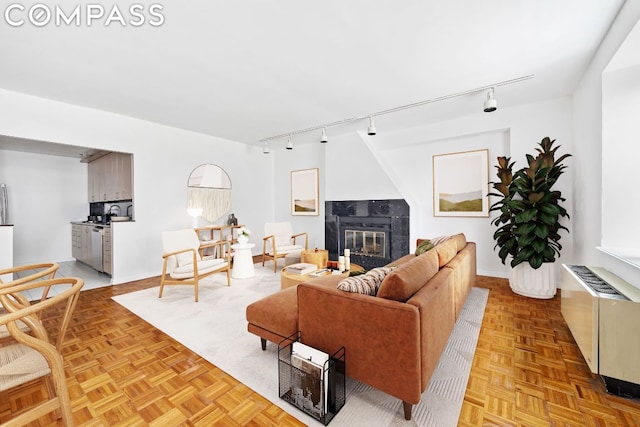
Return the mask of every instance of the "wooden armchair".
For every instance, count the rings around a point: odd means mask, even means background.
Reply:
[[[304,232],[303,233],[293,234],[293,230],[290,222],[280,222],[276,223],[265,223],[265,236],[263,240],[262,267],[267,259],[272,259],[274,264],[274,274],[277,270],[277,259],[285,257],[288,254],[301,251],[308,248],[308,233]],[[304,246],[297,244],[296,239],[303,236],[305,237],[305,242]]]
[[[195,301],[198,302],[198,286],[200,280],[218,272],[226,272],[228,286],[230,286],[230,276],[231,258],[230,241],[217,241],[202,245],[194,229],[183,229],[183,230],[163,232],[164,261],[159,294],[160,299],[165,285],[193,285],[195,290]],[[207,247],[219,247],[218,253],[220,257],[201,257],[200,250]]]
[[[0,278],[0,288],[19,285],[44,278],[49,279],[53,279],[59,267],[58,263],[53,262],[51,263],[43,263],[26,265],[0,270],[0,277],[6,274],[11,274],[14,280],[7,282],[3,282]],[[7,328],[3,323],[0,327],[0,342],[4,342],[8,337],[10,340],[10,334]],[[50,286],[44,286],[42,289],[41,301],[46,299],[50,290]],[[18,324],[23,331],[28,331],[29,329],[27,325],[22,322],[18,322]],[[17,279],[13,276],[16,274],[23,273],[26,272],[30,272],[32,273]]]
[[[8,390],[39,378],[44,378],[47,391],[47,396],[43,401],[21,412],[17,416],[3,424],[3,426],[23,426],[51,412],[56,412],[66,427],[74,425],[65,375],[63,358],[61,352],[61,347],[81,290],[84,283],[80,278],[60,278],[54,279],[38,280],[0,288],[0,302],[6,312],[0,316],[0,325],[4,325],[17,343],[0,347],[0,391]],[[47,331],[40,319],[43,311],[48,308],[66,302],[66,308],[62,317],[57,324],[55,346],[51,341]],[[47,289],[55,285],[69,285],[69,288],[49,298],[31,304],[22,292],[41,288]],[[20,323],[26,324],[30,330],[25,332],[20,327]]]

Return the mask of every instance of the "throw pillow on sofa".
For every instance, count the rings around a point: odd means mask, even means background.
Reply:
[[[436,237],[429,239],[433,244],[435,246],[436,246],[450,239],[452,237],[447,235],[446,236],[442,236]]]
[[[337,289],[348,292],[357,293],[374,296],[376,295],[380,285],[386,276],[393,269],[390,267],[378,267],[380,268],[375,268],[362,275],[346,278],[340,281],[337,285]]]
[[[417,247],[415,253],[416,257],[430,250],[434,247],[434,245],[431,241],[427,239],[420,242],[420,243]]]

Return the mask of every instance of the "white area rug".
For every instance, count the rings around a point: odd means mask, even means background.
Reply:
[[[162,300],[158,298],[158,287],[113,297],[114,300],[277,405],[306,424],[316,426],[323,425],[278,397],[277,346],[269,342],[266,351],[261,350],[259,338],[248,332],[245,311],[247,305],[280,289],[280,277],[272,269],[256,265],[256,276],[249,279],[233,279],[231,287],[226,287],[226,275],[214,275],[199,286],[199,302],[195,304],[193,288],[189,286],[166,286]],[[473,288],[455,327],[443,355],[420,404],[414,406],[412,421],[404,420],[401,401],[366,385],[347,378],[345,407],[331,420],[330,426],[434,426],[449,427],[457,424],[487,299],[488,289]]]

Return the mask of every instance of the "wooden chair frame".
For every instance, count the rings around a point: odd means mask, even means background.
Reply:
[[[270,235],[263,238],[262,266],[264,266],[266,260],[272,259],[274,263],[274,274],[277,270],[277,258],[283,258],[290,252],[284,253],[278,253],[276,248],[275,239],[275,235]],[[305,236],[305,242],[304,249],[307,250],[308,248],[308,233],[305,232],[291,235],[291,237],[295,246],[297,237]],[[271,246],[273,250],[273,255],[269,254],[267,250],[267,244],[270,239],[271,241]]]
[[[227,285],[230,286],[231,278],[230,274],[231,270],[231,253],[230,242],[226,241],[218,241],[210,243],[203,244],[197,249],[190,248],[163,254],[163,268],[159,293],[159,298],[163,297],[162,296],[165,285],[193,285],[195,292],[195,301],[198,302],[199,294],[198,284],[200,280],[216,273],[226,271],[227,279]],[[193,256],[194,276],[182,279],[174,279],[167,275],[167,268],[170,257],[183,253],[187,253],[191,252]],[[203,274],[198,273],[198,251],[215,246],[219,246],[220,253],[225,255],[226,265]],[[223,249],[226,244],[228,247],[226,251]]]
[[[49,367],[50,373],[44,377],[48,394],[47,399],[6,422],[2,426],[23,426],[51,412],[56,412],[66,426],[74,426],[61,349],[65,335],[75,309],[80,291],[84,284],[82,279],[70,277],[27,282],[12,286],[5,286],[0,289],[0,302],[7,313],[0,315],[0,325],[5,325],[9,332],[17,342],[38,352],[43,356]],[[51,343],[47,332],[40,319],[43,310],[66,301],[65,313],[59,323],[55,345]],[[70,285],[69,289],[51,297],[31,304],[22,292],[42,287],[49,289],[55,285]],[[25,332],[20,328],[19,321],[29,326],[29,331]]]
[[[12,274],[32,270],[39,270],[31,275],[4,283],[0,278],[0,285],[15,285],[28,282],[47,276],[48,279],[53,279],[56,273],[59,268],[59,264],[55,262],[50,263],[44,263],[32,264],[9,268],[0,270],[0,277],[6,274]]]
[[[0,288],[11,287],[37,280],[42,278],[53,279],[59,267],[59,263],[54,262],[50,263],[42,263],[26,265],[0,270],[0,276],[7,274],[12,274],[25,271],[38,270],[34,273],[18,279],[7,282],[3,282],[0,278]],[[7,339],[11,340],[9,331],[5,325],[0,325],[0,343],[5,343]],[[42,290],[42,295],[40,299],[43,302],[47,297],[50,290],[50,286],[44,286]],[[27,325],[19,321],[20,328],[25,332],[29,330]]]

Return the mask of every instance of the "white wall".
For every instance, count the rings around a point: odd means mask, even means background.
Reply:
[[[394,177],[385,171],[363,139],[361,133],[351,133],[338,136],[332,136],[327,144],[323,144],[326,148],[325,164],[326,172],[326,189],[325,196],[327,201],[366,200],[403,199],[394,182]]]
[[[640,17],[640,2],[631,2],[627,0],[574,92],[572,105],[573,115],[572,127],[575,141],[573,154],[580,161],[573,163],[577,166],[572,170],[574,186],[573,235],[575,251],[573,262],[604,267],[633,284],[640,287],[640,270],[602,253],[595,248],[601,244],[602,199],[601,195],[602,187],[602,85],[601,76],[608,63]],[[628,171],[630,179],[633,179],[632,171]]]
[[[0,182],[6,183],[9,197],[9,221],[14,224],[14,265],[20,265],[52,261],[64,261],[71,260],[71,233],[70,220],[85,219],[88,214],[87,193],[87,165],[77,159],[28,153],[0,150]]]
[[[266,218],[270,218],[274,213],[273,161],[264,158],[261,148],[109,113],[52,101],[0,89],[0,134],[33,139],[133,153],[134,180],[135,222],[113,224],[113,284],[161,274],[161,233],[166,230],[191,227],[191,219],[186,213],[187,180],[192,169],[203,163],[214,163],[224,168],[231,178],[233,187],[233,210],[237,217],[251,229],[260,229]],[[41,241],[18,235],[16,229],[16,244],[36,249]],[[43,195],[33,194],[31,208],[38,208]],[[83,188],[78,190],[86,195],[86,181]]]
[[[640,156],[640,146],[637,142],[640,134],[640,122],[637,115],[640,110],[640,65],[603,73],[603,115],[602,142],[602,246],[612,248],[629,248],[640,254],[640,223],[637,219],[640,211],[640,193],[636,188],[637,179],[633,179],[628,172],[637,169]]]
[[[275,222],[291,221],[294,233],[307,232],[309,236],[309,248],[324,248],[324,206],[325,180],[328,175],[324,166],[325,158],[325,144],[313,144],[295,145],[293,150],[284,150],[284,144],[271,144],[271,153],[263,157],[273,158],[275,163],[274,170],[275,208],[273,217]],[[293,170],[311,169],[312,168],[319,168],[319,192],[320,198],[319,205],[320,211],[318,216],[291,216],[291,196],[290,175]],[[260,235],[264,236],[264,225],[259,229]],[[263,247],[260,241],[260,249]]]
[[[392,132],[380,132],[375,137],[359,133],[360,144],[352,136],[347,156],[341,157],[339,152],[327,152],[326,167],[328,176],[333,177],[327,182],[326,195],[339,195],[342,200],[356,200],[372,198],[404,198],[411,207],[410,239],[412,243],[419,237],[431,237],[462,232],[478,244],[478,273],[485,275],[507,277],[509,269],[501,264],[497,254],[493,251],[494,243],[492,236],[495,228],[490,225],[490,218],[455,218],[433,217],[432,188],[432,155],[486,148],[490,150],[490,180],[494,180],[496,157],[502,155],[510,155],[518,167],[526,165],[525,154],[535,152],[536,144],[545,136],[557,139],[561,153],[570,153],[572,149],[571,122],[571,103],[569,98],[561,98],[511,108],[503,107],[491,114],[481,113],[429,125]],[[568,200],[572,200],[571,174],[566,173],[556,186]],[[345,174],[344,168],[357,166],[356,172],[362,171],[362,180],[357,176],[350,176],[348,186],[334,176]],[[563,235],[562,260],[572,257],[572,243],[570,235]],[[575,163],[570,159],[567,163],[571,169]],[[568,203],[566,208],[572,216],[571,207]],[[567,227],[572,230],[570,222]]]

